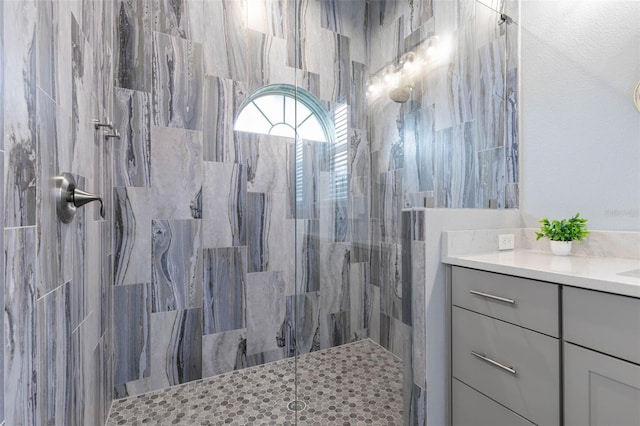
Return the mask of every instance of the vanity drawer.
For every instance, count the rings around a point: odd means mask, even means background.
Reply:
[[[452,389],[453,404],[452,421],[452,426],[534,426],[532,423],[510,410],[506,408],[461,382],[453,378]]]
[[[452,267],[452,304],[477,312],[559,338],[559,320],[558,313],[559,309],[558,286],[554,284],[460,267]]]
[[[537,424],[546,425],[558,425],[560,421],[559,398],[560,379],[559,366],[559,340],[548,336],[454,306],[452,310],[452,368],[453,376],[522,416]]]
[[[621,358],[635,363],[640,364],[640,299],[565,286],[563,290],[564,338],[567,341]]]

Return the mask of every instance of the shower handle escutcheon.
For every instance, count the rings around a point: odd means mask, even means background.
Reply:
[[[72,174],[66,172],[56,178],[56,204],[58,216],[63,223],[68,223],[72,221],[75,215],[76,208],[97,200],[100,204],[100,214],[103,219],[105,218],[105,210],[103,201],[101,197],[95,194],[89,193],[76,187],[76,183]]]

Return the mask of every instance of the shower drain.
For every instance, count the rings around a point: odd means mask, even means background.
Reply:
[[[297,400],[289,402],[287,406],[290,411],[292,411],[296,412],[304,410],[306,407],[306,403],[302,401]]]

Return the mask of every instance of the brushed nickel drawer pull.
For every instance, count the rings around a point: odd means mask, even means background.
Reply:
[[[516,375],[516,370],[510,367],[504,365],[492,359],[487,357],[485,354],[476,352],[471,350],[471,354],[476,357],[482,360],[500,368],[514,375]]]
[[[507,303],[512,304],[516,304],[515,300],[502,297],[493,295],[486,293],[473,290],[470,290],[470,293],[476,295],[487,298]]]

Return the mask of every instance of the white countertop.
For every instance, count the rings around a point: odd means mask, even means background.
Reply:
[[[635,271],[634,276],[620,275],[618,274],[636,270],[640,268],[640,260],[578,256],[557,256],[545,252],[525,250],[514,250],[512,251],[492,252],[468,255],[447,256],[442,259],[444,263],[483,270],[573,286],[583,288],[636,297],[640,298],[640,271]]]

